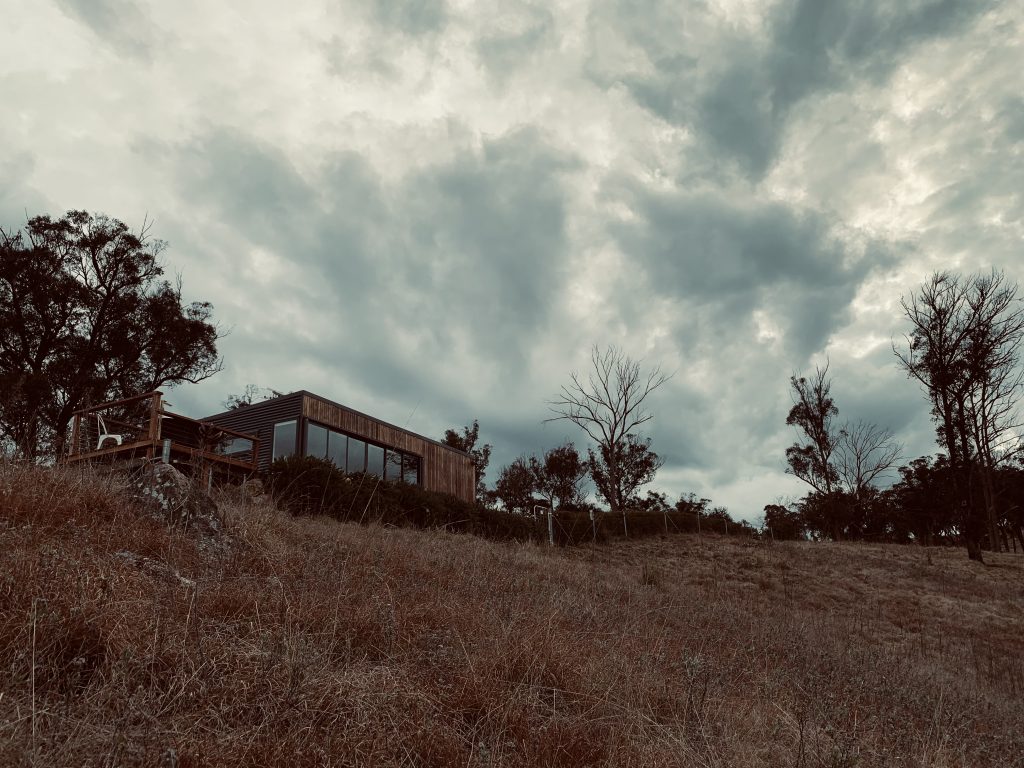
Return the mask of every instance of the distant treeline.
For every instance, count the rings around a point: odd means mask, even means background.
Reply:
[[[836,491],[829,495],[815,491],[792,505],[771,504],[765,507],[764,528],[777,539],[815,539],[887,541],[897,543],[917,542],[928,545],[964,545],[963,515],[959,507],[956,479],[947,457],[941,453],[935,457],[922,457],[899,469],[901,480],[886,490],[871,488],[859,498],[845,491]],[[994,504],[996,512],[995,542],[988,530],[982,533],[982,545],[988,550],[1024,550],[1024,467],[1019,462],[994,469]]]

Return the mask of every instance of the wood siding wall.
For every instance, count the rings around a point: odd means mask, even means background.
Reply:
[[[257,435],[260,441],[258,467],[259,471],[266,471],[270,464],[273,445],[273,426],[277,423],[293,420],[297,421],[297,433],[301,439],[301,425],[303,392],[296,392],[287,395],[208,417],[201,420],[247,433]],[[295,449],[301,452],[303,446],[299,443]]]
[[[471,503],[475,498],[475,475],[471,458],[463,452],[449,448],[437,442],[304,392],[302,412],[306,418],[378,444],[422,456],[421,483],[426,490],[448,493]]]

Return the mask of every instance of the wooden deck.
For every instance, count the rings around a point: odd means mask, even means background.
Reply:
[[[210,423],[189,418],[167,410],[161,392],[152,392],[134,397],[106,403],[80,410],[74,414],[66,462],[118,463],[139,460],[162,460],[193,472],[202,471],[211,476],[244,476],[256,473],[259,453],[259,439],[255,436]]]

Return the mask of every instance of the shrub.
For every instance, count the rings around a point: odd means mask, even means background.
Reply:
[[[365,522],[373,521],[386,525],[434,528],[471,533],[502,540],[540,540],[539,528],[533,519],[488,509],[479,504],[467,502],[449,494],[432,492],[407,483],[386,481],[374,475],[362,473],[346,474],[324,459],[294,456],[274,461],[267,474],[267,486],[280,506],[295,515],[322,514],[344,521]]]

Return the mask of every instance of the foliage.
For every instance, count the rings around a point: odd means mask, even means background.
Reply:
[[[814,490],[805,502],[808,530],[819,531],[835,540],[855,534],[851,532],[864,528],[863,521],[855,520],[868,510],[870,497],[877,494],[873,484],[891,468],[900,454],[901,446],[893,441],[890,431],[865,421],[836,426],[835,419],[839,412],[831,393],[831,381],[827,363],[824,368],[817,367],[811,379],[794,376],[790,379],[793,401],[786,423],[797,429],[798,441],[786,449],[787,471],[811,486]]]
[[[636,493],[642,486],[652,482],[663,461],[650,447],[650,439],[641,439],[629,433],[618,443],[613,446],[599,446],[598,452],[588,450],[588,466],[599,497],[607,502],[613,511],[618,511],[637,504]]]
[[[550,508],[557,509],[567,505],[574,506],[584,502],[585,494],[582,486],[588,472],[587,462],[581,457],[571,441],[546,451],[541,459],[530,457],[529,467],[533,477],[535,491],[547,500]]]
[[[146,227],[136,236],[120,220],[73,210],[55,221],[46,215],[31,218],[22,232],[0,232],[0,435],[26,457],[61,453],[71,415],[83,406],[128,397],[176,383],[201,381],[222,368],[216,349],[218,331],[211,322],[212,306],[206,302],[183,303],[180,286],[166,280],[158,257],[165,244],[147,239]]]
[[[275,460],[266,474],[268,488],[282,508],[296,515],[324,515],[343,521],[374,522],[392,525],[436,528],[477,534],[499,539],[540,540],[540,532],[532,520],[503,513],[461,500],[451,495],[431,492],[407,483],[385,481],[373,475],[361,473],[346,474],[329,461],[321,458],[292,456]]]
[[[441,443],[462,451],[470,455],[474,466],[476,479],[476,491],[478,498],[483,498],[486,494],[485,475],[492,451],[492,445],[486,444],[476,447],[479,440],[479,423],[475,418],[470,426],[463,427],[461,433],[452,429],[447,429]]]
[[[506,512],[527,515],[533,515],[534,495],[536,488],[536,479],[526,458],[518,457],[509,465],[502,468],[495,486],[494,495],[501,503]]]
[[[831,382],[828,376],[828,364],[823,368],[817,367],[813,379],[793,375],[790,380],[794,403],[786,418],[786,424],[798,430],[798,441],[786,449],[787,471],[806,483],[821,494],[831,494],[838,480],[838,475],[832,460],[837,440],[834,418],[839,412],[830,393]]]

